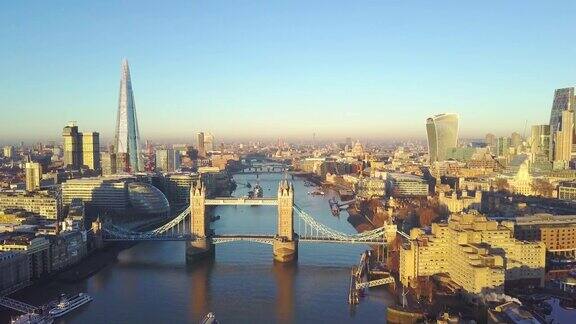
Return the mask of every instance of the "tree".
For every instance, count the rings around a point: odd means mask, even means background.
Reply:
[[[552,197],[553,193],[555,189],[553,185],[551,183],[544,179],[534,179],[532,182],[531,186],[534,192],[541,196],[546,197]]]
[[[498,178],[495,182],[495,185],[498,191],[502,192],[503,191],[509,191],[510,186],[507,180],[507,179],[502,178]]]

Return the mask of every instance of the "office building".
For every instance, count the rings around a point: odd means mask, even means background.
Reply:
[[[554,157],[555,162],[561,161],[568,162],[571,158],[573,138],[574,120],[574,114],[572,110],[563,110],[560,115],[560,121],[556,130],[555,134]]]
[[[500,137],[497,139],[496,148],[496,155],[500,157],[507,157],[509,154],[509,150],[511,143],[511,142],[510,138],[506,137]]]
[[[62,200],[64,205],[70,205],[74,198],[78,198],[91,207],[99,208],[121,212],[127,210],[129,202],[126,178],[120,177],[96,177],[92,178],[71,179],[62,184]]]
[[[86,205],[86,209],[108,212],[112,212],[118,216],[125,220],[134,216],[138,219],[145,217],[167,216],[169,212],[169,202],[161,191],[150,184],[146,183],[138,182],[136,178],[132,176],[113,176],[109,177],[99,177],[75,179],[69,180],[62,184],[63,205],[69,205],[77,199],[81,200]]]
[[[157,149],[155,155],[156,155],[155,159],[156,163],[156,170],[164,172],[173,172],[179,168],[181,164],[181,158],[180,151],[172,149]]]
[[[458,114],[440,114],[427,119],[426,130],[427,128],[429,154],[431,163],[438,161],[444,161],[446,156],[447,150],[453,148],[457,147],[458,135]]]
[[[137,172],[143,170],[143,166],[140,160],[140,140],[138,124],[128,61],[125,59],[122,63],[119,96],[119,100],[115,138],[115,142],[114,146],[118,165],[117,166],[119,172]]]
[[[204,134],[203,132],[198,132],[197,135],[197,142],[198,156],[201,157],[206,157],[205,141]]]
[[[30,271],[28,258],[25,254],[14,252],[0,252],[0,272],[3,276],[0,276],[0,294],[4,296],[9,294],[30,284]]]
[[[200,176],[195,173],[172,173],[164,175],[163,183],[165,190],[165,194],[171,206],[175,211],[186,206],[189,204],[190,194],[190,190],[193,182],[199,180]]]
[[[530,145],[531,153],[536,156],[544,156],[548,159],[550,152],[550,125],[532,125],[531,130]]]
[[[209,133],[207,133],[204,138],[204,148],[206,152],[210,152],[214,151],[214,138],[213,134]]]
[[[100,161],[101,165],[102,173],[103,176],[112,175],[117,173],[117,164],[116,155],[117,154],[112,151],[108,151],[110,152],[102,152],[100,155]]]
[[[84,166],[91,170],[99,171],[101,169],[100,158],[100,153],[99,132],[86,132],[82,134],[82,162]]]
[[[27,162],[25,165],[26,187],[26,191],[34,191],[40,189],[40,183],[42,176],[42,167],[40,163],[34,162]]]
[[[387,180],[389,184],[388,188],[390,188],[390,195],[394,197],[426,197],[429,192],[429,183],[422,178],[414,175],[409,174],[393,173],[389,173],[387,176]]]
[[[551,141],[550,146],[550,160],[553,161],[555,156],[556,142],[557,138],[556,133],[560,130],[561,126],[562,112],[566,110],[570,110],[574,111],[575,107],[574,106],[576,102],[575,92],[573,87],[566,88],[556,89],[554,95],[553,103],[550,116],[550,123],[549,121]]]
[[[63,211],[62,202],[62,198],[59,191],[34,191],[36,192],[17,193],[0,192],[0,210],[9,209],[22,209],[36,214],[44,218],[58,220],[62,219]]]
[[[511,147],[515,148],[515,149],[519,147],[522,143],[522,137],[519,133],[515,132],[514,131],[511,135],[510,139]]]
[[[573,259],[576,258],[576,215],[561,215],[539,214],[520,217],[516,217],[514,221],[510,221],[502,222],[502,224],[512,229],[515,238],[519,240],[541,242],[545,244],[548,254],[553,257],[565,257]]]
[[[496,143],[496,137],[494,134],[488,133],[485,137],[485,142],[486,146],[493,148],[495,147]]]
[[[564,200],[575,201],[576,201],[576,181],[563,181],[559,183],[558,188],[558,199]]]
[[[82,165],[82,135],[78,132],[78,128],[73,121],[68,124],[68,125],[63,128],[63,134],[62,132],[63,139],[64,161],[64,166],[71,169],[75,170],[79,169]]]
[[[50,261],[50,255],[49,250],[50,244],[48,240],[44,237],[35,236],[35,234],[14,233],[10,233],[0,237],[0,251],[9,251],[21,253],[27,256],[29,264],[30,279],[38,279],[46,276],[51,272]]]
[[[3,156],[6,158],[13,158],[15,155],[15,150],[13,146],[9,145],[3,147]]]
[[[447,224],[433,223],[430,235],[426,234],[422,229],[415,228],[410,231],[410,237],[407,243],[400,250],[400,265],[399,274],[402,284],[406,286],[413,286],[420,277],[428,277],[439,274],[447,274],[453,282],[469,295],[478,295],[492,292],[503,293],[505,284],[517,284],[542,286],[545,273],[546,247],[544,243],[538,242],[523,242],[513,238],[512,230],[475,212],[452,215]]]

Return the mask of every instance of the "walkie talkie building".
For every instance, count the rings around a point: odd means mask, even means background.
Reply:
[[[428,145],[430,158],[430,162],[444,161],[446,158],[448,148],[449,149],[457,147],[458,137],[458,114],[439,114],[427,119],[426,126],[428,138]]]
[[[125,58],[122,63],[119,96],[119,100],[117,118],[117,123],[115,137],[115,149],[118,169],[128,173],[141,171],[140,154],[140,139],[134,99],[128,62]]]

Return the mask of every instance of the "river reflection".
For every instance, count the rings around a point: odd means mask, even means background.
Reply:
[[[95,298],[93,302],[66,317],[57,323],[197,323],[207,312],[214,312],[221,323],[310,323],[319,322],[336,323],[359,322],[365,323],[384,322],[386,305],[392,303],[392,297],[384,290],[372,290],[359,306],[355,313],[351,313],[347,301],[350,268],[358,261],[360,253],[367,247],[362,245],[324,244],[300,244],[298,264],[273,263],[271,246],[246,242],[239,242],[216,245],[215,259],[188,266],[185,261],[185,247],[183,242],[144,242],[121,252],[117,261],[90,278],[75,285],[52,283],[20,296],[22,300],[39,304],[57,296],[61,292],[73,293],[85,290]],[[238,207],[220,206],[213,211],[222,218],[211,225],[218,234],[247,233],[276,233],[276,208],[263,206],[257,207],[242,206]],[[301,179],[294,180],[296,203],[323,224],[342,232],[351,233],[356,232],[345,219],[332,216],[328,203],[331,193],[324,196],[313,196],[306,194],[313,189],[306,187]],[[257,180],[263,188],[265,196],[275,196],[281,175],[266,174],[258,177],[254,175],[237,175],[238,184],[250,182],[253,186]],[[250,189],[240,186],[234,195],[243,196]]]

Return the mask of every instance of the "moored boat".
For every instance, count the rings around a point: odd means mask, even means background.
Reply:
[[[58,317],[62,316],[83,305],[93,300],[92,297],[84,293],[78,293],[80,294],[70,297],[62,296],[54,308],[49,311],[49,315],[54,317]]]

